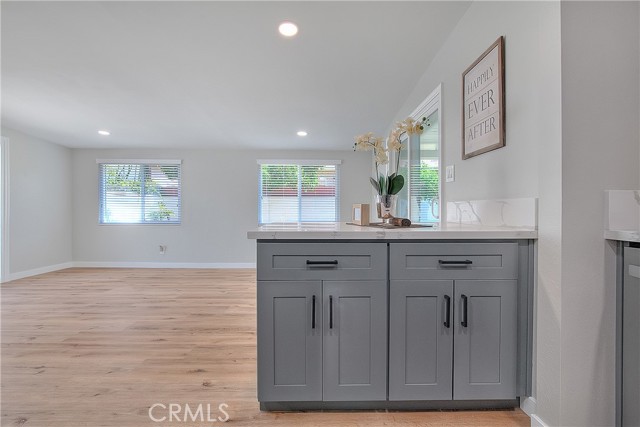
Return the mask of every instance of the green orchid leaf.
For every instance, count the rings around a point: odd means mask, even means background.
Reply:
[[[379,178],[379,186],[380,190],[379,194],[385,194],[385,192],[387,189],[385,185],[385,177],[384,175],[380,175]]]
[[[370,181],[375,190],[380,194],[381,190],[380,192],[379,184],[374,178],[370,177]]]
[[[389,192],[389,194],[394,195],[400,192],[402,189],[404,185],[404,177],[401,175],[397,175],[391,182]]]
[[[396,173],[392,173],[387,179],[387,194],[392,194],[391,191],[392,183],[395,177],[396,177]]]

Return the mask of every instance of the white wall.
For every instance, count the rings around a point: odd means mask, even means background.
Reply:
[[[538,168],[537,155],[541,138],[548,137],[541,123],[550,122],[559,122],[560,118],[548,109],[546,96],[554,89],[548,86],[545,75],[559,72],[559,64],[548,57],[550,53],[547,48],[548,38],[542,31],[554,31],[559,37],[559,28],[549,28],[549,19],[559,13],[557,5],[526,2],[474,2],[460,21],[438,53],[397,115],[396,120],[405,118],[442,81],[442,109],[443,165],[456,165],[456,181],[452,183],[443,183],[446,200],[460,200],[536,196],[538,189]],[[505,35],[506,79],[506,106],[507,110],[506,147],[466,160],[461,160],[461,73],[501,35]]]
[[[447,201],[501,198],[539,197],[539,224],[535,346],[534,353],[534,394],[538,402],[537,416],[553,425],[559,424],[561,407],[560,367],[561,315],[560,311],[562,190],[561,185],[561,130],[562,126],[561,99],[560,7],[558,2],[474,2],[445,43],[398,114],[395,120],[405,118],[438,84],[442,83],[442,121],[443,165],[455,165],[456,179],[454,183],[443,183],[443,206]],[[461,160],[461,73],[502,34],[505,38],[506,147],[466,160]]]
[[[534,97],[533,109],[527,113],[539,117],[534,129],[522,129],[523,132],[535,132],[538,149],[535,155],[539,205],[538,220],[537,262],[535,298],[534,373],[534,397],[537,401],[536,416],[543,422],[558,426],[562,407],[561,384],[561,335],[562,319],[561,304],[562,300],[561,285],[562,260],[561,255],[562,234],[561,230],[563,194],[561,185],[562,175],[561,68],[560,3],[547,3],[546,18],[540,21],[537,30],[539,41],[537,48],[538,59],[548,66],[539,67],[540,73],[537,77],[539,92]],[[518,104],[524,109],[530,105],[525,99]],[[510,113],[507,109],[507,127]],[[536,65],[535,59],[530,65]]]
[[[74,204],[73,257],[76,262],[93,264],[138,262],[228,264],[255,263],[255,240],[246,239],[247,231],[257,226],[258,176],[257,159],[314,159],[343,160],[340,171],[341,199],[341,220],[350,220],[352,203],[366,203],[371,192],[368,180],[371,159],[368,153],[345,151],[230,151],[208,150],[103,150],[75,149],[73,153],[73,182]],[[173,226],[147,225],[98,225],[98,173],[97,158],[182,159],[182,224]],[[159,254],[159,244],[168,246],[166,255]]]
[[[72,198],[71,151],[64,147],[32,137],[10,129],[2,128],[2,135],[9,138],[9,222],[9,280],[36,271],[41,272],[72,261]]]
[[[562,230],[562,408],[560,425],[614,425],[615,295],[614,252],[604,239],[604,189],[635,189],[640,178],[639,163],[639,65],[638,2],[562,2],[562,114],[563,120],[562,191],[564,195]]]

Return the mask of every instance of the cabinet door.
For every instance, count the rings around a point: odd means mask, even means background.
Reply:
[[[322,401],[322,285],[320,281],[298,282],[271,282],[257,281],[258,341],[258,400],[266,402],[271,401]]]
[[[455,325],[456,331],[454,341],[454,400],[471,399],[516,399],[516,364],[517,354],[516,343],[517,309],[516,305],[517,285],[516,280],[455,280]]]
[[[324,344],[323,401],[333,401],[386,400],[387,378],[387,290],[386,281],[328,281],[323,283],[324,315]]]
[[[390,288],[389,379],[389,400],[452,400],[453,318],[453,281],[432,280],[422,281],[398,281],[391,281]]]

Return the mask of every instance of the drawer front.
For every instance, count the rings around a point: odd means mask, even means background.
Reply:
[[[518,251],[518,243],[390,243],[390,279],[399,279],[422,280],[429,279],[517,279]]]
[[[258,280],[331,280],[335,279],[346,280],[387,280],[387,243],[262,243],[258,242],[257,275]]]

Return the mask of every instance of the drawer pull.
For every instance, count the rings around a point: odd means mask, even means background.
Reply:
[[[315,329],[316,327],[316,295],[313,295],[312,300],[312,329]]]
[[[443,266],[465,266],[470,265],[474,262],[471,260],[439,260],[438,263]]]
[[[329,328],[332,329],[333,329],[333,296],[329,296]]]
[[[338,260],[317,260],[319,261],[313,260],[306,260],[306,264],[310,266],[337,266],[338,264]]]
[[[462,315],[461,326],[464,327],[468,327],[468,298],[465,294],[461,295],[462,301]]]
[[[445,318],[444,325],[446,328],[450,328],[450,317],[451,311],[450,313],[451,304],[451,300],[449,295],[444,295],[445,303]]]

